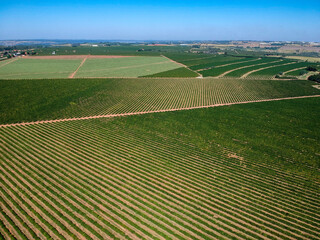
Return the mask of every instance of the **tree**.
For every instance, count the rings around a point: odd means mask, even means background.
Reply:
[[[312,75],[308,77],[308,80],[314,81],[320,83],[320,74],[315,74],[317,75]]]
[[[317,71],[317,68],[314,66],[309,66],[305,69],[308,71]]]

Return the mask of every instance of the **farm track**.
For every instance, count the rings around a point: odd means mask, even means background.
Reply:
[[[0,184],[5,188],[8,195],[13,197],[17,194],[28,201],[14,200],[20,205],[32,204],[41,216],[48,216],[48,227],[52,227],[51,237],[56,238],[64,237],[69,239],[76,226],[82,226],[82,234],[86,233],[94,239],[110,239],[116,236],[133,239],[233,239],[318,239],[320,216],[316,210],[320,205],[315,194],[300,188],[294,176],[283,177],[283,173],[272,175],[265,173],[258,167],[249,166],[245,168],[229,158],[227,151],[223,155],[219,152],[208,155],[191,146],[179,142],[175,139],[160,141],[137,131],[110,125],[107,129],[90,121],[75,121],[62,123],[22,126],[0,129],[1,136],[0,155],[3,160],[0,166],[2,177]],[[31,220],[25,218],[29,215],[28,211],[19,213],[19,219],[13,215],[18,209],[9,211],[8,207],[4,207],[5,212],[11,212],[10,216],[19,226],[16,231],[8,220],[3,220],[13,236],[19,235],[18,231],[21,226],[23,236],[30,232]],[[70,223],[69,233],[57,230],[66,223],[54,211],[62,213],[65,219],[77,219]],[[250,164],[251,160],[244,158],[242,162]],[[289,191],[290,187],[295,187],[295,192]],[[43,235],[48,231],[42,228]],[[79,230],[77,238],[82,237]]]
[[[283,61],[284,60],[279,60],[275,61],[266,63],[262,63],[258,64],[245,66],[233,69],[230,70],[223,73],[218,76],[217,77],[217,78],[221,78],[230,73],[237,70],[244,69],[250,67],[258,66],[271,63],[275,63]]]
[[[249,72],[248,72],[240,77],[241,79],[246,78],[251,74],[256,72],[270,68],[281,66],[285,66],[288,65],[297,63],[295,62],[291,62],[289,63],[288,63],[280,65],[275,65],[262,68],[253,70]]]
[[[306,69],[306,67],[301,67],[293,69],[283,72],[283,75],[286,75],[287,73],[299,70]]]
[[[9,64],[18,60],[19,60],[19,58],[15,58],[11,60],[6,60],[9,61],[5,63],[1,65],[0,64],[0,68],[1,68]]]
[[[83,65],[88,58],[88,56],[84,57],[84,58],[76,70],[71,74],[70,74],[68,78],[74,78],[74,77],[78,71]]]
[[[285,97],[284,98],[264,99],[259,100],[245,101],[226,103],[221,103],[210,105],[202,106],[198,106],[179,108],[166,109],[150,111],[145,111],[131,112],[115,114],[97,115],[93,116],[79,117],[61,119],[49,120],[45,120],[30,122],[19,123],[5,124],[0,125],[0,128],[4,127],[17,126],[22,126],[38,124],[49,123],[62,122],[71,121],[75,121],[91,119],[104,118],[119,117],[135,115],[149,114],[152,113],[171,112],[184,110],[188,110],[206,108],[235,105],[241,104],[254,103],[263,102],[276,101],[285,100],[296,99],[307,98],[316,97],[320,97],[320,95],[311,95],[309,96]]]

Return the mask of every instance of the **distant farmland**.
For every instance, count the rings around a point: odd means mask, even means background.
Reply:
[[[302,79],[317,71],[308,71],[308,65],[317,68],[317,64],[290,59],[253,55],[201,54],[189,53],[191,47],[175,46],[110,46],[106,47],[55,47],[38,49],[35,57],[14,58],[0,62],[0,239],[82,239],[134,239],[163,240],[180,239],[210,240],[221,239],[320,240],[320,175],[319,171],[320,153],[320,84]]]
[[[267,99],[314,95],[319,94],[319,90],[312,87],[313,83],[305,81],[275,81],[259,80],[253,81],[242,79],[214,79],[210,78],[198,79],[153,79],[139,79],[61,79],[41,81],[19,80],[8,81],[4,80],[0,81],[2,101],[0,101],[0,122],[7,123],[42,120],[112,114],[132,113],[137,112],[207,106],[217,104],[232,103]]]
[[[40,58],[42,57],[17,58],[5,65],[4,64],[0,65],[0,79],[48,79],[74,77],[78,78],[93,77],[136,77],[153,74],[154,74],[182,67],[179,64],[175,63],[164,57],[133,57],[107,56],[103,57],[99,56],[76,56],[49,56]]]
[[[209,77],[220,78],[229,77],[256,79],[272,79],[277,75],[283,72],[287,72],[299,70],[303,67],[315,65],[317,63],[299,62],[293,60],[277,58],[240,57],[228,56],[215,56],[203,54],[201,55],[177,53],[165,53],[165,56],[113,55],[73,55],[39,56],[19,58],[0,62],[0,79],[39,79],[78,78],[135,78],[142,77],[165,78],[181,78],[186,77],[190,78]]]

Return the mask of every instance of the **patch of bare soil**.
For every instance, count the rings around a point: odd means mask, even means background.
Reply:
[[[228,158],[233,158],[241,160],[244,160],[244,158],[239,156],[234,153],[229,153],[228,156]]]

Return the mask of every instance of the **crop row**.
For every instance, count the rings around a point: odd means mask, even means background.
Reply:
[[[154,111],[164,109],[171,109],[184,108],[198,106],[203,106],[234,102],[249,101],[278,96],[279,97],[283,96],[283,92],[279,95],[273,95],[272,91],[268,92],[272,87],[273,83],[239,81],[227,80],[200,79],[196,81],[182,80],[158,80],[146,82],[142,82],[134,81],[133,91],[128,91],[124,95],[121,90],[119,95],[115,94],[111,100],[109,91],[100,92],[96,97],[82,100],[80,108],[70,108],[70,110],[76,110],[71,116],[85,116],[124,113],[150,111]],[[125,86],[130,88],[130,84]]]
[[[257,71],[249,75],[248,77],[254,78],[255,77],[265,77],[270,78],[280,73],[294,69],[310,65],[310,63],[304,62],[299,62],[297,63],[289,64],[281,66],[277,66],[270,68],[265,69],[260,71]]]
[[[131,239],[135,238],[156,239],[229,239],[233,238],[242,239],[288,239],[292,238],[317,239],[320,227],[318,222],[319,214],[313,210],[320,206],[314,190],[304,191],[300,189],[294,176],[282,177],[281,173],[273,175],[249,164],[252,160],[242,160],[248,166],[240,165],[233,161],[224,153],[218,152],[208,155],[194,147],[172,139],[168,139],[123,128],[119,125],[98,120],[94,120],[1,129],[1,184],[3,188],[2,208],[7,219],[4,225],[6,229],[13,229],[10,234],[24,238],[41,235],[62,238],[77,237],[102,239],[127,237]],[[296,186],[296,192],[290,191],[292,186]],[[273,184],[276,178],[279,184]]]
[[[223,64],[232,63],[239,61],[244,61],[247,59],[243,58],[234,57],[224,56],[217,56],[215,57],[204,59],[182,62],[183,63],[188,66],[192,68],[191,69],[195,70],[205,68],[211,66],[219,65]]]
[[[62,118],[81,117],[108,114],[114,114],[161,110],[166,109],[174,109],[237,102],[284,97],[318,94],[317,90],[310,86],[309,82],[297,82],[251,81],[236,79],[212,79],[121,79],[113,80],[89,79],[41,81],[3,81],[2,84],[0,107],[3,111],[0,114],[0,122],[4,123],[53,119]]]
[[[248,61],[235,64],[228,65],[224,66],[218,66],[211,69],[207,70],[200,71],[201,74],[203,74],[203,76],[211,76],[215,77],[220,75],[226,72],[237,69],[238,68],[247,67],[253,66],[259,64],[273,62],[277,60],[277,59],[272,58],[268,58],[258,59],[258,58],[254,61]]]
[[[259,59],[257,58],[237,58],[235,59],[221,59],[221,61],[212,61],[207,63],[196,65],[191,66],[190,69],[198,71],[208,70],[217,67],[222,67],[230,65],[234,65],[247,62],[253,62]]]
[[[281,60],[275,60],[275,61],[267,63],[258,64],[256,65],[243,68],[233,71],[225,75],[224,77],[240,77],[247,73],[249,73],[251,71],[271,66],[275,66],[280,65],[285,63]]]
[[[192,55],[188,54],[184,55],[178,55],[166,54],[166,56],[173,60],[181,63],[189,67],[191,66],[195,66],[200,64],[204,64],[216,62],[217,63],[221,62],[236,61],[245,58],[227,56],[223,56],[217,55],[219,56],[207,54]]]

